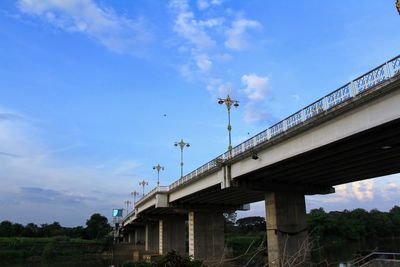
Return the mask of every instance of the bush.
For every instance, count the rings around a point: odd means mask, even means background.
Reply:
[[[157,262],[157,266],[160,267],[198,267],[205,266],[202,261],[198,260],[194,260],[187,256],[182,256],[178,253],[176,251],[172,251],[168,253],[165,256]]]
[[[57,252],[56,247],[56,242],[54,241],[50,241],[52,242],[47,243],[43,250],[42,257],[45,259],[52,259],[56,256]]]
[[[127,262],[123,263],[122,267],[154,267],[156,266],[152,263],[141,261],[125,261]]]

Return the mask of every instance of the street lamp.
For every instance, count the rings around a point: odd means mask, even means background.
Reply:
[[[131,201],[127,200],[123,203],[125,203],[127,207],[126,209],[127,211],[127,216],[129,213],[129,206],[131,203]]]
[[[136,199],[136,197],[140,195],[139,194],[136,190],[130,193],[133,197],[134,201],[133,205],[134,203],[135,205]]]
[[[181,150],[181,164],[180,162],[181,170],[181,179],[183,176],[183,164],[184,166],[183,159],[183,149],[186,147],[190,147],[190,144],[183,141],[183,140],[182,138],[179,142],[175,142],[174,145],[175,146],[179,146]]]
[[[397,0],[396,3],[397,10],[400,16],[400,0]]]
[[[157,166],[153,166],[153,169],[157,171],[157,187],[159,187],[159,174],[161,170],[164,170],[164,167],[162,166],[160,166],[160,164],[155,165]]]
[[[148,182],[143,179],[140,183],[139,181],[139,185],[142,186],[143,190],[143,195],[141,196],[144,196],[144,189],[147,184],[148,186]]]
[[[231,99],[229,95],[226,96],[228,97],[224,99],[222,98],[218,98],[218,104],[222,104],[221,105],[225,103],[228,113],[228,125],[227,127],[229,135],[229,140],[228,151],[232,152],[230,151],[232,150],[231,139],[231,132],[232,128],[230,122],[230,114],[231,106],[238,107],[239,105],[239,101]]]

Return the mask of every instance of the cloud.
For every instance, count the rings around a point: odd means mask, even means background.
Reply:
[[[110,214],[111,208],[120,207],[128,194],[120,189],[131,186],[131,176],[122,176],[126,174],[132,174],[141,164],[138,160],[126,158],[118,159],[104,159],[100,162],[87,163],[78,161],[73,158],[67,158],[62,154],[66,147],[73,149],[67,153],[73,153],[74,145],[64,145],[60,148],[56,145],[49,145],[46,141],[46,129],[41,127],[37,120],[0,120],[0,178],[1,182],[0,193],[0,220],[5,219],[26,223],[30,222],[41,223],[48,221],[58,220],[71,225],[84,224],[84,219],[94,212],[100,212],[106,215]],[[16,114],[12,117],[26,117],[16,112],[9,112],[0,108],[0,114],[9,113]],[[94,192],[107,192],[102,194]]]
[[[0,114],[0,121],[18,120],[23,120],[25,119],[21,116],[17,114],[9,112],[3,112],[1,113]]]
[[[15,154],[11,153],[3,152],[0,151],[0,156],[12,157],[16,157],[17,158],[22,156]]]
[[[269,86],[268,81],[269,81],[268,77],[259,76],[255,74],[244,74],[241,79],[243,84],[246,86],[243,90],[249,100],[252,101],[256,102],[265,100],[266,94],[267,94],[268,84]]]
[[[261,25],[258,21],[245,19],[243,18],[239,18],[234,21],[231,24],[230,28],[226,30],[225,34],[226,32],[227,39],[225,42],[225,46],[230,49],[235,50],[241,50],[248,46],[247,45],[247,39],[248,35],[247,34],[247,30],[256,29],[260,29]]]
[[[245,107],[245,113],[244,118],[245,122],[250,123],[255,123],[261,121],[263,121],[268,118],[268,113],[263,109],[262,102],[266,99],[269,86],[269,78],[266,76],[261,76],[254,74],[246,74],[241,77],[242,83],[245,87],[242,91],[245,95],[248,101]]]
[[[212,62],[209,58],[207,54],[201,54],[197,56],[196,57],[196,64],[199,69],[203,71],[209,71],[212,67],[213,63]]]
[[[39,18],[55,27],[68,32],[79,33],[83,34],[93,39],[109,49],[113,51],[121,53],[132,52],[134,48],[144,43],[148,43],[152,38],[146,29],[144,19],[140,18],[133,20],[122,16],[118,16],[113,9],[99,6],[91,0],[71,0],[67,1],[61,0],[19,0],[16,5],[22,13]]]
[[[179,35],[185,39],[190,45],[194,45],[197,50],[203,50],[214,46],[216,43],[207,33],[203,27],[208,27],[217,26],[217,23],[208,23],[196,20],[193,13],[190,9],[187,1],[177,1],[171,1],[170,6],[175,13],[176,17],[174,23],[174,31]]]
[[[381,194],[386,200],[395,199],[400,197],[400,184],[393,182],[388,182],[383,186]]]
[[[263,108],[259,106],[254,103],[248,103],[245,105],[244,120],[245,122],[251,124],[259,122],[264,121],[269,117],[269,115]]]
[[[204,10],[212,6],[217,6],[222,4],[223,2],[223,0],[198,0],[197,3],[197,5],[200,10]]]
[[[37,187],[20,187],[19,199],[23,200],[27,200],[32,202],[50,204],[55,205],[53,204],[74,205],[86,205],[86,202],[91,201],[97,201],[98,199],[92,196],[87,196],[81,193],[70,192],[66,191],[66,192],[43,188]]]
[[[355,197],[357,199],[361,201],[368,200],[372,200],[374,196],[374,192],[373,189],[374,185],[374,181],[371,179],[369,180],[360,181],[354,182],[352,184],[352,190]]]

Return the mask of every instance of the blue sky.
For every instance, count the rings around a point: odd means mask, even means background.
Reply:
[[[61,0],[8,0],[0,2],[0,218],[22,223],[41,223],[58,221],[67,226],[80,225],[95,211],[110,217],[112,208],[122,207],[133,190],[142,191],[138,184],[141,179],[149,180],[148,191],[156,184],[156,173],[151,167],[159,163],[166,168],[161,173],[161,184],[167,185],[179,178],[179,150],[172,144],[182,138],[192,145],[185,152],[185,172],[189,172],[225,151],[227,145],[226,110],[215,101],[227,94],[240,101],[240,107],[232,111],[233,143],[237,144],[372,68],[399,54],[400,35],[398,31],[400,20],[393,1],[320,1],[208,0],[178,1],[144,0],[129,1]],[[307,209],[323,206],[327,210],[353,209],[357,207],[387,209],[400,202],[400,174],[387,177],[339,186],[335,195],[307,197]],[[263,203],[256,203],[242,216],[264,214]]]

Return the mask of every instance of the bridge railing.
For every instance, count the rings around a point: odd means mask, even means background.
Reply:
[[[231,159],[238,156],[260,144],[265,143],[284,133],[288,130],[332,108],[381,83],[390,78],[400,74],[400,55],[364,74],[325,96],[318,100],[270,127],[238,145],[233,147],[232,151],[228,151],[210,161],[176,181],[169,186],[169,190],[174,189],[188,182],[202,174],[218,168],[218,162]]]
[[[140,203],[144,201],[152,196],[157,193],[164,192],[168,192],[170,188],[170,186],[159,186],[146,193],[144,196],[134,203],[136,207],[139,203]]]

